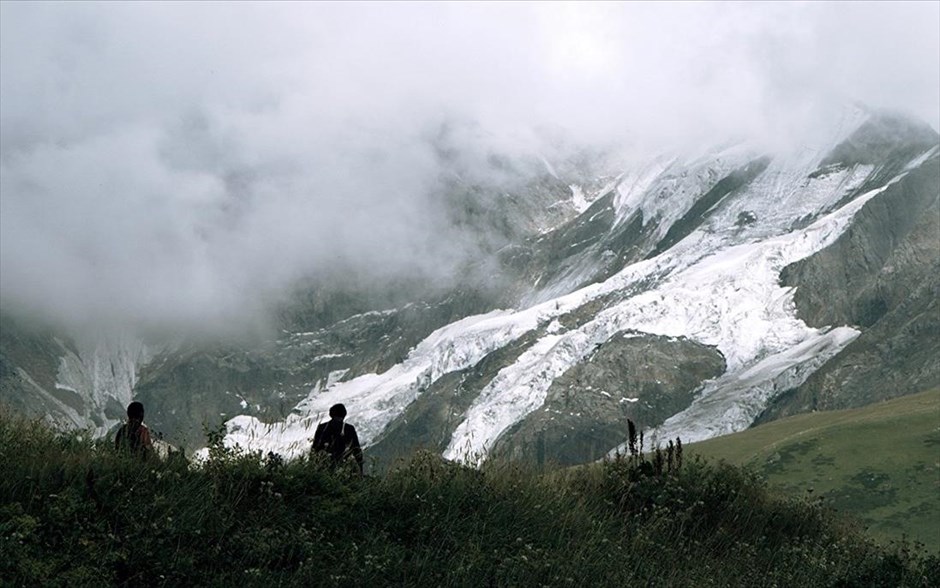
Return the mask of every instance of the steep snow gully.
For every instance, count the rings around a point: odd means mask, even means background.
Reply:
[[[850,326],[810,327],[796,316],[792,289],[779,285],[780,270],[830,245],[849,227],[856,212],[912,169],[939,155],[934,151],[918,154],[901,172],[872,190],[866,183],[877,171],[873,165],[857,164],[815,173],[828,153],[866,120],[857,112],[816,146],[787,157],[776,157],[750,182],[719,197],[694,229],[662,253],[630,265],[608,279],[521,309],[499,310],[463,319],[439,329],[413,348],[404,361],[385,372],[315,387],[284,421],[266,424],[248,415],[228,420],[225,444],[294,456],[308,449],[316,425],[335,402],[347,403],[364,445],[378,441],[386,427],[443,375],[473,366],[488,355],[534,331],[539,335],[514,361],[497,372],[462,415],[443,456],[480,464],[499,436],[543,404],[552,381],[613,337],[628,331],[685,338],[719,349],[728,364],[725,374],[702,384],[691,406],[668,419],[651,433],[653,441],[679,436],[691,442],[747,428],[776,394],[799,384],[860,334]],[[710,187],[706,182],[755,159],[756,152],[739,146],[688,159],[662,157],[619,175],[615,208],[621,223],[640,213],[644,223],[657,222],[655,233],[660,239]],[[602,308],[579,326],[567,330],[557,320],[593,301],[603,301]]]

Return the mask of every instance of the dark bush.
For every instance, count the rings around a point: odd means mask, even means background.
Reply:
[[[72,435],[57,435],[38,424],[2,417],[0,421],[0,577],[7,586],[189,585],[315,586],[575,586],[589,577],[593,585],[848,586],[939,586],[938,561],[904,544],[881,549],[832,514],[810,503],[775,498],[753,472],[725,465],[663,457],[661,466],[637,453],[595,466],[540,472],[512,463],[489,463],[477,470],[423,452],[383,476],[362,479],[354,471],[335,470],[310,457],[292,461],[232,451],[217,445],[209,462],[198,466],[179,459],[142,461],[112,452],[109,443],[94,443]]]

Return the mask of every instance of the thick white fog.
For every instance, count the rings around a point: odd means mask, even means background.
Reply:
[[[940,7],[938,3],[569,4],[283,3],[1,3],[0,12],[0,299],[4,312],[27,312],[55,319],[206,327],[255,317],[301,278],[325,281],[336,275],[418,275],[444,281],[473,251],[472,239],[453,230],[434,196],[441,191],[442,165],[432,142],[449,123],[448,146],[457,151],[461,171],[484,182],[486,154],[559,156],[560,142],[644,151],[745,136],[781,148],[811,132],[849,100],[914,113],[937,128],[940,121]]]

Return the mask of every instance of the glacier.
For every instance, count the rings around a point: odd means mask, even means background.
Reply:
[[[690,409],[674,417],[668,424],[690,442],[748,427],[771,397],[765,393],[750,411],[734,410],[756,383],[773,379],[807,355],[791,351],[823,340],[827,360],[860,333],[847,327],[830,334],[810,327],[796,317],[791,290],[778,285],[778,276],[783,267],[826,247],[838,237],[864,203],[884,190],[886,185],[861,196],[802,230],[770,239],[723,247],[725,240],[721,235],[693,234],[685,246],[715,253],[696,260],[692,265],[674,272],[658,287],[643,292],[599,313],[596,318],[564,336],[550,335],[540,340],[514,364],[502,370],[469,410],[465,421],[458,427],[444,455],[449,458],[479,462],[486,456],[486,450],[502,432],[542,405],[552,380],[586,356],[595,346],[628,329],[656,335],[682,336],[719,349],[727,361],[727,372],[712,389],[723,392],[721,404],[712,394],[702,394]],[[688,258],[673,248],[647,264],[654,272],[664,265],[678,265]],[[618,275],[602,285],[603,289],[619,287],[624,276]],[[756,364],[773,356],[778,362],[756,370]],[[729,387],[727,383],[743,380],[753,385]],[[721,423],[704,428],[701,423]]]
[[[846,324],[814,329],[797,318],[792,289],[779,286],[780,270],[829,246],[849,227],[856,212],[908,172],[936,155],[935,150],[917,156],[891,181],[845,202],[873,174],[873,166],[857,165],[813,175],[825,155],[866,119],[856,111],[817,146],[772,159],[765,170],[741,190],[720,199],[697,229],[659,255],[631,264],[604,281],[564,293],[565,284],[554,284],[524,308],[499,310],[468,317],[438,329],[413,348],[404,361],[386,371],[316,386],[286,419],[269,424],[244,414],[227,421],[226,445],[295,457],[308,449],[317,423],[324,419],[331,404],[346,403],[364,446],[377,441],[389,424],[443,375],[473,366],[489,354],[535,331],[540,337],[486,384],[456,427],[443,456],[479,464],[501,434],[542,405],[552,381],[586,357],[597,346],[626,331],[685,338],[720,350],[728,367],[723,375],[702,384],[692,404],[651,432],[653,442],[677,436],[694,441],[746,428],[777,393],[800,383],[858,336],[860,331]],[[755,159],[755,149],[737,144],[692,159],[658,156],[618,176],[614,185],[602,188],[616,191],[614,202],[618,225],[641,213],[644,222],[655,222],[659,239],[695,204],[695,199],[719,178]],[[610,295],[616,300],[579,327],[567,331],[558,320],[589,302]],[[749,223],[738,222],[746,214]]]

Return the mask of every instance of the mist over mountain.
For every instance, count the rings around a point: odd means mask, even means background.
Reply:
[[[0,403],[67,427],[109,432],[132,397],[146,402],[151,424],[175,443],[198,448],[205,426],[227,422],[228,442],[292,455],[308,446],[311,428],[332,402],[345,401],[372,454],[386,462],[422,446],[452,458],[482,460],[496,451],[520,459],[576,463],[597,459],[621,444],[626,417],[652,430],[653,438],[705,439],[794,412],[859,405],[940,385],[937,372],[938,136],[940,121],[940,9],[936,4],[624,5],[592,4],[450,5],[94,5],[0,4]]]
[[[505,170],[499,160],[558,163],[585,148],[638,159],[665,149],[693,151],[735,136],[791,150],[826,125],[848,99],[911,111],[938,126],[936,6],[692,6],[677,10],[652,5],[360,6],[94,6],[7,4],[2,6],[2,209],[1,289],[4,308],[74,323],[111,323],[229,332],[234,324],[252,326],[300,280],[328,286],[343,277],[381,288],[403,277],[448,282],[470,261],[492,253],[439,200],[454,178],[494,191],[543,170]]]

